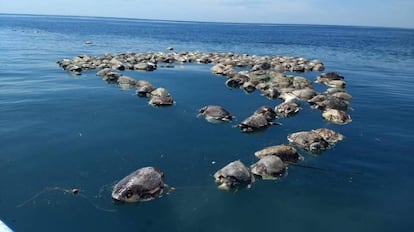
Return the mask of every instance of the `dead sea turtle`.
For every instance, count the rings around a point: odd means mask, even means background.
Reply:
[[[163,88],[158,88],[156,89],[150,93],[150,99],[149,104],[153,106],[163,106],[172,105],[174,102],[171,96],[167,90]]]
[[[313,98],[308,101],[313,107],[320,110],[331,109],[343,110],[344,111],[348,109],[349,103],[346,101],[340,98],[333,96],[329,95],[323,96],[325,95],[317,95],[317,96]]]
[[[288,141],[294,145],[306,151],[313,153],[318,154],[330,148],[330,144],[321,136],[317,133],[313,131],[302,131],[300,132],[292,133],[287,136]]]
[[[164,106],[173,105],[174,103],[173,99],[169,96],[162,96],[154,95],[156,96],[151,96],[149,103],[150,105],[155,106]]]
[[[117,201],[124,202],[129,202],[148,201],[153,199],[161,195],[166,187],[169,187],[163,183],[163,173],[160,171],[152,167],[144,167],[137,170],[125,177],[116,184],[113,189],[112,194],[112,198]]]
[[[214,175],[215,180],[218,185],[218,188],[222,190],[236,190],[247,186],[248,188],[254,182],[254,178],[251,174],[246,166],[239,160],[230,163],[221,169],[217,171]]]
[[[332,130],[325,128],[321,128],[317,129],[311,130],[316,133],[320,136],[326,141],[332,145],[333,145],[338,142],[342,140],[343,140],[344,136],[341,134]]]
[[[211,123],[220,122],[227,122],[231,121],[233,117],[232,117],[230,113],[222,107],[221,106],[213,105],[207,105],[209,106],[205,106],[200,109],[199,110],[199,115],[203,116],[208,122],[213,122]]]
[[[136,83],[136,94],[141,97],[145,97],[149,95],[151,92],[155,90],[155,87],[149,82],[145,80],[138,80]]]
[[[147,95],[156,89],[151,85],[143,85],[145,86],[136,87],[136,94],[140,97],[144,97],[149,96]]]
[[[278,156],[282,161],[287,162],[285,161],[291,162],[295,162],[299,160],[300,156],[297,151],[293,146],[287,145],[281,144],[283,145],[270,146],[255,152],[254,155],[259,158],[261,159],[267,156]]]
[[[263,179],[265,180],[272,179],[276,179],[281,176],[282,176],[286,169],[286,167],[282,160],[277,156],[271,156],[266,156],[262,158],[257,162],[250,167],[253,174],[259,176]]]
[[[236,126],[240,128],[242,132],[252,132],[264,129],[271,125],[279,125],[279,124],[268,120],[263,114],[253,114],[244,120],[239,124]]]
[[[270,121],[274,120],[276,116],[276,112],[271,108],[273,107],[267,106],[262,106],[258,108],[254,113],[255,114],[260,114],[264,115],[267,120]]]
[[[164,88],[157,88],[149,94],[152,96],[155,96],[166,97],[170,96],[170,93]]]
[[[322,83],[330,87],[341,87],[345,86],[345,82],[343,81],[344,77],[334,72],[327,72],[329,73],[324,73],[318,76],[315,81],[317,83]]]
[[[301,109],[299,105],[297,103],[293,102],[283,102],[275,107],[275,110],[276,114],[280,117],[289,117],[297,113]]]
[[[345,111],[333,109],[327,109],[329,110],[325,110],[322,114],[322,117],[326,120],[332,123],[337,124],[346,124],[352,121],[351,117]]]

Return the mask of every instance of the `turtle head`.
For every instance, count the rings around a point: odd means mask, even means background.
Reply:
[[[119,182],[119,183],[115,185],[113,190],[112,193],[112,199],[118,202],[135,202],[140,201],[140,195],[138,192],[138,188],[130,182]]]
[[[199,113],[202,114],[207,110],[208,106],[204,106],[206,107],[203,107],[199,109]]]

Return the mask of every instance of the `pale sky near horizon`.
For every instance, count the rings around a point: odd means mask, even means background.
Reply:
[[[83,16],[96,16],[147,19],[175,20],[194,21],[225,22],[276,23],[289,24],[311,24],[344,25],[373,26],[395,27],[414,28],[414,0],[283,0],[195,0],[180,0],[170,1],[152,0],[146,1],[140,0],[23,0],[0,0],[0,13],[35,14]]]

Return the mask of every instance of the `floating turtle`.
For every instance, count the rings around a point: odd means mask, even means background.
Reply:
[[[251,174],[246,166],[239,160],[230,163],[221,169],[217,171],[214,175],[215,180],[218,185],[218,188],[222,190],[236,190],[247,186],[248,188],[254,182],[254,178]]]
[[[352,96],[346,92],[344,91],[340,92],[336,92],[331,94],[331,96],[336,97],[343,100],[348,101],[350,101],[352,98]]]
[[[288,141],[294,145],[306,151],[317,154],[321,153],[326,150],[330,148],[330,144],[320,135],[317,133],[313,131],[303,131],[299,132],[293,133],[287,136]]]
[[[345,81],[341,80],[330,80],[324,83],[324,84],[328,86],[328,87],[339,88],[344,88],[346,84]]]
[[[342,140],[343,140],[344,136],[341,134],[332,130],[325,128],[321,128],[317,129],[311,130],[316,133],[320,136],[331,145],[333,145]]]
[[[299,160],[300,156],[297,151],[293,146],[287,145],[281,144],[283,145],[270,146],[255,152],[255,156],[261,159],[267,156],[277,156],[284,162],[288,161],[289,162],[295,162]]]
[[[276,112],[271,108],[273,107],[267,106],[262,106],[258,108],[254,113],[255,114],[261,114],[265,116],[266,120],[271,121],[273,121],[274,120],[276,116]]]
[[[125,177],[114,186],[112,193],[112,198],[117,201],[124,202],[129,202],[148,201],[162,195],[164,189],[168,187],[163,181],[163,176],[164,176],[162,172],[152,167],[143,167],[133,172]]]
[[[346,101],[340,98],[334,96],[328,95],[318,95],[308,101],[313,107],[320,110],[333,109],[342,110],[344,111],[348,109],[348,105],[349,105],[348,101]]]
[[[151,96],[149,103],[150,105],[155,106],[164,106],[173,105],[174,103],[173,98],[172,100],[171,96],[163,96],[153,95],[155,96]]]
[[[241,87],[246,93],[251,93],[255,91],[256,90],[256,86],[254,82],[252,81],[247,81],[246,83],[245,81]]]
[[[269,119],[263,114],[253,114],[244,120],[239,124],[236,126],[240,128],[242,132],[252,132],[265,129],[266,128],[271,125],[279,125],[281,124],[277,123],[267,120]]]
[[[135,86],[137,81],[138,80],[136,80],[131,77],[122,75],[122,76],[119,77],[117,81],[118,83],[122,90],[123,89],[130,89],[130,88]]]
[[[138,80],[136,83],[136,94],[141,97],[145,97],[149,95],[150,95],[151,92],[155,90],[155,87],[149,82],[145,80]]]
[[[278,116],[281,117],[288,117],[292,116],[297,113],[301,109],[299,105],[297,103],[293,102],[283,102],[275,107],[275,111]]]
[[[228,79],[227,80],[225,83],[226,86],[230,88],[239,88],[244,85],[243,84],[249,80],[250,79],[246,76],[238,74],[236,74],[236,75]]]
[[[337,124],[346,124],[352,121],[351,117],[345,111],[333,109],[327,109],[329,110],[325,110],[322,114],[322,117],[326,120],[332,123]]]
[[[272,100],[277,98],[281,95],[280,94],[279,90],[275,87],[269,87],[265,89],[263,89],[261,90],[261,94],[270,100]]]
[[[253,174],[259,176],[263,179],[265,180],[270,179],[276,179],[284,174],[286,170],[286,166],[281,159],[277,156],[269,155],[271,156],[266,156],[262,158],[257,162],[250,167]]]
[[[145,97],[153,91],[156,89],[151,85],[143,85],[145,86],[136,87],[136,94],[140,97]]]
[[[165,106],[172,105],[174,102],[171,96],[167,90],[163,88],[158,88],[156,89],[150,93],[150,99],[149,104],[153,106]]]
[[[221,106],[211,105],[207,105],[209,106],[205,106],[200,109],[199,110],[199,115],[203,116],[208,122],[216,123],[217,122],[227,122],[231,121],[233,117],[232,116],[229,112],[222,107]]]
[[[164,88],[157,88],[149,94],[152,96],[155,96],[166,97],[170,96],[170,93]]]
[[[327,73],[323,73],[316,78],[315,82],[317,83],[321,83],[325,84],[330,81],[337,80],[343,80],[344,78],[344,77],[334,72],[329,72]]]
[[[308,100],[315,96],[316,94],[316,93],[313,89],[309,88],[303,88],[305,89],[301,89],[293,90],[291,93],[299,99],[302,100]]]
[[[324,92],[327,94],[332,94],[330,95],[340,92],[345,92],[345,90],[346,89],[342,88],[331,87],[329,88]]]

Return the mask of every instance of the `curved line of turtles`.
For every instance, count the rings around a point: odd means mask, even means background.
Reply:
[[[351,117],[347,112],[352,96],[346,92],[344,77],[334,72],[322,73],[313,81],[327,86],[326,91],[321,93],[316,92],[313,87],[313,82],[304,77],[284,74],[287,72],[294,72],[299,73],[316,71],[321,73],[325,68],[322,62],[318,60],[308,60],[302,57],[274,56],[262,56],[230,53],[174,52],[173,48],[169,48],[170,52],[106,54],[100,57],[96,56],[80,55],[71,59],[63,59],[57,62],[63,69],[74,75],[81,75],[82,71],[93,70],[99,71],[95,74],[110,83],[117,83],[122,88],[136,88],[136,94],[140,97],[148,97],[150,106],[170,106],[174,104],[173,96],[164,88],[160,87],[156,88],[149,82],[145,80],[137,80],[121,73],[126,70],[132,70],[149,72],[163,66],[171,67],[173,63],[186,63],[213,64],[210,70],[213,74],[225,77],[225,85],[229,88],[241,89],[247,93],[260,90],[261,95],[269,99],[283,99],[282,103],[273,108],[269,106],[261,106],[250,116],[236,126],[243,132],[248,133],[266,129],[269,125],[277,125],[276,118],[295,116],[301,109],[299,103],[306,102],[313,108],[321,111],[323,119],[331,123],[343,125],[352,121]],[[250,187],[257,177],[264,180],[279,178],[285,174],[287,166],[301,160],[301,155],[297,152],[296,147],[308,153],[319,154],[329,149],[344,138],[341,134],[326,128],[319,128],[314,130],[291,133],[286,137],[290,144],[281,144],[264,148],[254,153],[259,160],[248,168],[239,160],[233,161],[215,173],[214,177],[219,189],[228,190],[235,190],[246,187]],[[163,181],[164,176],[162,172],[151,167],[144,167],[135,171],[121,180],[113,187],[112,197],[115,201],[130,202],[151,200],[160,195],[167,186]],[[200,108],[199,115],[204,117],[208,122],[230,122],[233,117],[230,112],[217,105],[211,105]]]

